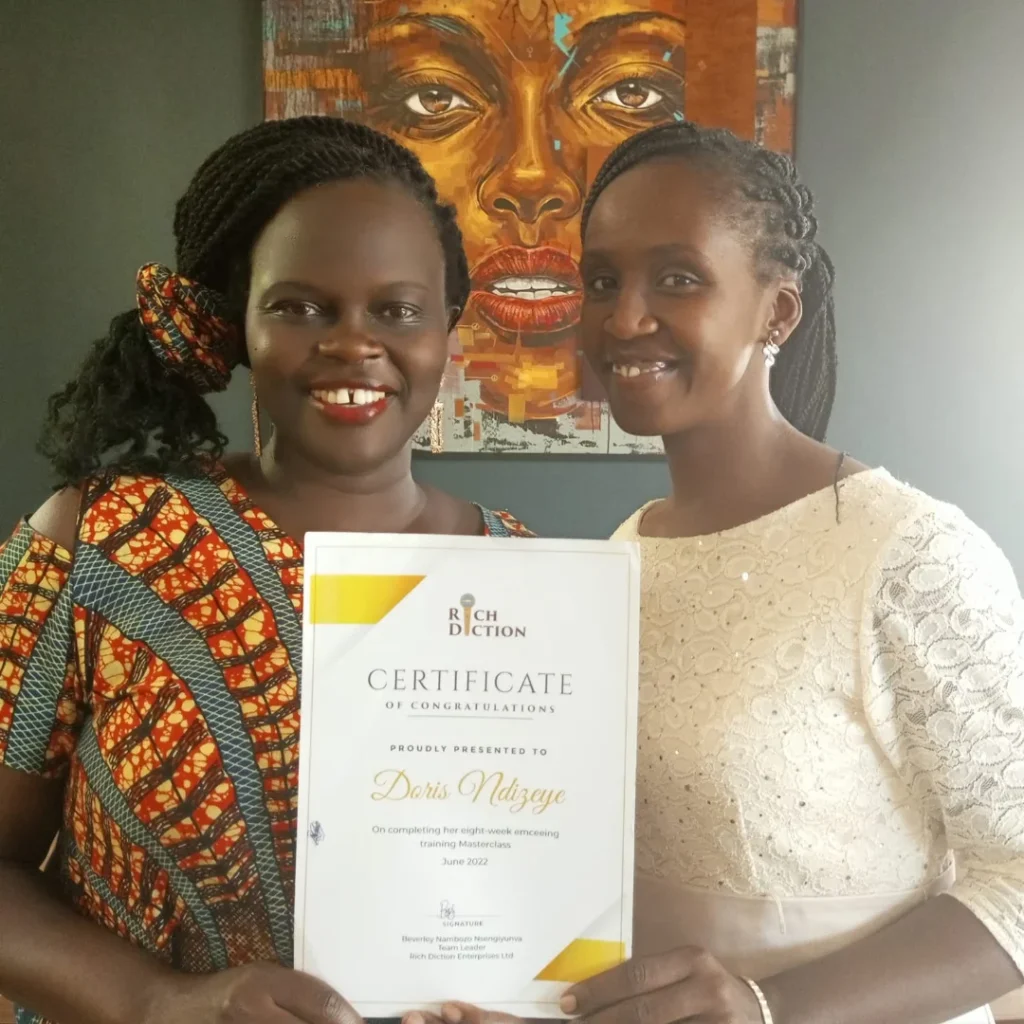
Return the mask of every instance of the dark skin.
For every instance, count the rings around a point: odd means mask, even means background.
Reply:
[[[293,537],[315,530],[473,534],[483,532],[477,507],[416,483],[412,478],[410,438],[431,411],[447,361],[454,312],[444,302],[444,256],[429,212],[401,187],[358,180],[321,186],[295,198],[268,225],[254,248],[245,331],[259,403],[276,427],[259,463],[244,456],[227,461],[257,504]],[[369,425],[354,427],[330,421],[308,400],[311,387],[355,380],[381,384],[395,392],[386,411]]]
[[[449,335],[458,313],[445,305],[443,252],[430,213],[400,186],[357,180],[324,185],[294,197],[265,228],[251,253],[251,281],[246,316],[246,341],[261,406],[274,424],[274,433],[261,458],[231,455],[224,462],[258,505],[294,538],[311,531],[411,532],[474,535],[483,532],[480,511],[471,504],[417,484],[411,474],[410,439],[433,404],[447,360]],[[54,899],[40,866],[61,823],[64,785],[0,766],[0,992],[62,1024],[359,1024],[360,1019],[341,995],[313,977],[272,964],[256,964],[203,976],[177,972]],[[324,415],[309,390],[344,382],[386,386],[387,407],[369,422],[353,425]],[[30,520],[35,529],[73,551],[81,493],[67,488],[46,502]],[[60,971],[53,969],[53,950],[60,949]]]
[[[630,433],[663,435],[673,483],[673,497],[652,507],[641,523],[642,535],[685,538],[726,530],[768,514],[835,483],[839,453],[798,433],[783,420],[771,400],[762,346],[775,330],[782,345],[798,326],[803,309],[798,284],[784,273],[764,274],[754,263],[751,246],[703,172],[679,160],[660,160],[632,169],[610,184],[596,204],[584,242],[582,335],[588,357],[604,381],[615,420]],[[1012,960],[978,919],[952,896],[938,896],[922,903],[893,924],[834,953],[760,982],[778,1024],[876,1024],[881,1021],[939,1024],[1019,988],[1022,979]],[[683,948],[638,958],[568,990],[563,1010],[592,1024],[674,1024],[678,1021],[724,1024],[761,1024],[762,1014],[750,988],[706,949]],[[447,1024],[511,1024],[515,1019],[454,1002],[443,1009]],[[656,372],[623,380],[611,367],[628,363],[665,366]],[[843,476],[866,468],[847,460]],[[431,1014],[414,1014],[405,1024],[419,1024]]]
[[[643,520],[644,535],[676,538],[712,533],[747,523],[834,483],[839,453],[802,435],[781,416],[771,399],[762,347],[774,330],[782,346],[799,324],[803,310],[799,285],[791,276],[775,276],[767,283],[755,269],[748,241],[718,213],[723,201],[709,186],[704,173],[677,161],[660,160],[634,170],[611,183],[595,209],[588,230],[584,260],[586,295],[583,326],[586,355],[607,388],[613,416],[630,433],[663,438],[673,483],[672,497],[651,508]],[[654,189],[665,212],[658,233],[651,235],[635,221],[638,178]],[[625,380],[611,371],[613,362],[663,359],[666,371]],[[846,459],[843,477],[866,467]]]

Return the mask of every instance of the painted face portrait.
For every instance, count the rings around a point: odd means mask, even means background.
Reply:
[[[610,150],[632,134],[668,120],[691,117],[694,102],[711,118],[784,149],[788,148],[796,3],[733,0],[725,6],[746,9],[745,17],[715,18],[722,6],[698,0],[264,0],[267,117],[329,112],[362,121],[391,135],[417,153],[446,199],[457,206],[473,280],[473,296],[463,316],[442,393],[444,449],[449,451],[630,452],[654,450],[652,441],[625,436],[610,422],[600,388],[579,354],[579,218],[586,189]],[[739,34],[747,43],[722,64],[722,33]],[[731,75],[744,81],[734,96],[720,87]],[[712,60],[694,69],[692,56],[706,49]],[[723,92],[718,108],[699,94]]]

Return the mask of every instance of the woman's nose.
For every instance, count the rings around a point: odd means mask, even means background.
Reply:
[[[605,331],[617,340],[626,341],[656,333],[660,324],[648,307],[645,295],[638,289],[624,289],[619,293],[614,307],[605,322]]]

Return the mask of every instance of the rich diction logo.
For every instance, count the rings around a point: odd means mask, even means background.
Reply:
[[[515,626],[502,622],[496,610],[478,606],[474,595],[467,593],[460,598],[459,607],[449,608],[449,636],[504,638],[523,638],[527,635],[525,626]]]

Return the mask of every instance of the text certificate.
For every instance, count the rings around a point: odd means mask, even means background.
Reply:
[[[631,949],[637,710],[639,554],[627,543],[311,533],[306,541],[295,966],[329,982],[366,1017],[388,1017],[455,999],[526,1017],[559,1017],[558,998],[569,985],[624,961]]]

